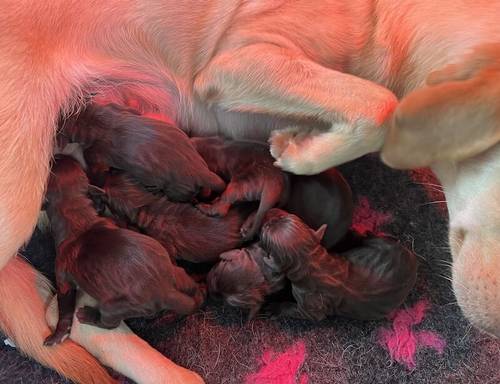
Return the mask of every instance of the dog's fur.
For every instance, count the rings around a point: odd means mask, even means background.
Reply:
[[[265,301],[266,297],[282,289],[285,285],[285,274],[278,271],[274,271],[270,266],[266,264],[265,260],[270,255],[257,243],[255,243],[243,249],[235,249],[221,254],[219,263],[212,268],[207,276],[208,289],[210,294],[215,297],[222,297],[225,302],[232,306],[249,310],[248,319],[252,319],[258,312]]]
[[[177,127],[162,121],[142,116],[132,110],[111,104],[105,105],[92,104],[88,106],[75,118],[64,121],[60,135],[63,145],[67,141],[82,144],[90,178],[93,184],[103,184],[98,176],[111,167],[127,171],[143,184],[163,191],[172,201],[190,201],[203,188],[220,192],[224,190],[225,184],[217,175],[209,170],[205,162],[196,151],[185,133]]]
[[[319,321],[328,316],[334,315],[363,320],[382,319],[403,302],[415,283],[417,266],[415,255],[397,242],[388,238],[366,237],[361,244],[338,255],[328,252],[320,243],[324,230],[313,231],[299,217],[278,209],[271,209],[266,216],[261,232],[261,246],[269,256],[267,263],[278,273],[283,273],[291,282],[295,303],[281,303],[278,308],[278,315]]]
[[[59,155],[53,165],[47,188],[47,211],[56,245],[56,272],[59,319],[55,331],[45,340],[45,345],[52,345],[60,343],[70,334],[75,307],[77,290],[83,291],[98,301],[95,307],[86,306],[78,309],[76,314],[79,322],[109,329],[118,327],[122,320],[133,317],[152,316],[163,310],[172,310],[175,314],[186,315],[193,313],[204,302],[204,293],[182,268],[172,265],[167,251],[155,240],[147,236],[125,229],[118,228],[111,220],[98,216],[88,196],[88,179],[76,159],[63,155]]]
[[[89,382],[88,376],[95,373],[95,382],[102,382],[97,369],[78,368],[88,356],[81,353],[73,357],[71,370],[54,351],[37,345],[48,330],[39,315],[44,303],[33,288],[18,300],[20,288],[33,283],[34,271],[13,256],[33,232],[46,181],[58,117],[80,107],[88,94],[99,93],[102,98],[122,103],[135,99],[143,110],[172,117],[183,129],[206,135],[222,134],[236,138],[267,139],[273,130],[294,126],[271,136],[271,151],[284,169],[296,173],[314,173],[381,148],[386,126],[392,124],[390,140],[384,148],[383,159],[390,164],[390,153],[397,150],[399,123],[412,120],[403,107],[395,111],[398,118],[385,124],[400,99],[423,86],[430,72],[461,61],[472,48],[500,41],[499,2],[483,0],[420,0],[330,0],[313,3],[307,0],[223,1],[114,0],[98,3],[67,0],[44,2],[6,0],[0,13],[0,127],[3,145],[0,160],[0,216],[2,231],[0,238],[0,267],[19,273],[14,279],[9,272],[1,273],[1,327],[28,354],[80,382]],[[485,145],[474,151],[486,150],[461,161],[437,162],[432,166],[443,183],[450,208],[450,235],[452,247],[454,289],[461,307],[471,322],[493,334],[500,334],[500,301],[498,297],[500,246],[498,239],[500,147],[484,136]],[[433,123],[456,121],[458,136],[472,132],[471,118],[495,126],[499,116],[481,111],[473,114],[474,102],[465,96],[479,94],[485,104],[498,105],[493,97],[500,84],[494,75],[491,82],[481,87],[473,81],[466,81],[464,103],[458,107],[441,99],[436,101],[442,108],[427,119],[419,135],[441,135]],[[78,335],[88,348],[106,362],[113,362],[142,382],[148,373],[186,384],[202,382],[199,377],[169,363],[162,364],[157,357],[150,364],[141,357],[127,365],[118,359],[107,359],[97,352],[113,339],[112,332],[97,340],[86,327]],[[471,113],[461,113],[464,122],[449,118],[463,109]],[[140,346],[136,339],[127,338],[131,349]],[[482,130],[474,135],[491,136],[491,130]],[[109,349],[123,358],[122,348]],[[456,83],[446,79],[439,87]],[[481,73],[472,73],[472,80]]]
[[[345,236],[352,224],[354,206],[352,192],[350,186],[340,172],[336,168],[331,168],[321,173],[311,176],[304,176],[292,175],[291,180],[291,190],[289,199],[282,209],[298,216],[310,227],[315,230],[319,229],[321,225],[326,224],[326,228],[321,243],[326,249],[330,249],[336,244]]]
[[[113,173],[106,177],[104,187],[105,194],[104,199],[113,214],[134,226],[144,233],[156,239],[166,248],[173,260],[180,259],[196,263],[212,263],[218,260],[219,255],[224,252],[241,246],[243,241],[240,235],[240,229],[253,207],[236,207],[230,210],[225,217],[208,217],[191,204],[172,202],[164,197],[159,197],[148,192],[124,174],[120,173]]]
[[[201,137],[191,138],[193,145],[207,163],[210,170],[223,177],[228,183],[222,195],[210,204],[202,203],[197,206],[202,212],[210,216],[225,216],[233,205],[242,202],[259,201],[259,207],[256,213],[244,223],[241,229],[242,238],[247,241],[252,239],[260,228],[263,219],[268,210],[276,206],[283,206],[289,198],[289,175],[273,165],[274,160],[269,152],[269,147],[265,144],[253,141],[243,140],[227,140],[217,137],[199,138]]]

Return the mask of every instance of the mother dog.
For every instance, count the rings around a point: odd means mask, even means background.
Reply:
[[[453,256],[453,285],[459,304],[473,324],[493,334],[500,335],[500,161],[499,130],[500,114],[498,48],[500,41],[500,3],[489,0],[326,0],[322,1],[302,0],[119,0],[97,1],[55,0],[51,1],[3,0],[0,15],[0,143],[0,326],[24,352],[80,383],[104,383],[113,381],[86,350],[104,363],[142,383],[201,383],[199,376],[173,364],[132,334],[125,324],[113,333],[79,325],[71,335],[84,349],[69,341],[51,349],[41,346],[49,330],[43,317],[49,294],[49,284],[16,254],[33,231],[43,196],[58,118],[78,109],[90,94],[125,103],[135,102],[146,112],[161,113],[174,118],[184,129],[201,134],[222,134],[237,138],[270,139],[277,165],[295,173],[312,174],[382,148],[387,128],[389,133],[381,156],[387,164],[400,168],[431,165],[444,185],[450,213],[450,243]]]

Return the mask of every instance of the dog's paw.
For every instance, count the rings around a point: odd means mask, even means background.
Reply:
[[[197,204],[196,207],[200,212],[207,216],[211,217],[215,217],[220,216],[219,212],[213,204],[201,203],[199,204]]]
[[[270,145],[270,152],[272,156],[276,159],[280,158],[283,153],[287,148],[290,143],[299,132],[299,128],[295,127],[291,127],[286,129],[273,131],[268,141]]]
[[[254,225],[253,220],[249,223],[248,221],[241,226],[240,230],[240,234],[243,241],[246,242],[252,240],[255,236],[257,231],[254,227]]]
[[[61,343],[69,337],[71,329],[71,327],[66,327],[68,328],[62,329],[63,330],[58,329],[53,333],[46,338],[43,344],[45,346],[53,346]]]
[[[79,322],[83,324],[94,325],[99,324],[100,320],[100,312],[95,308],[89,306],[86,306],[79,308],[76,313],[76,316]]]

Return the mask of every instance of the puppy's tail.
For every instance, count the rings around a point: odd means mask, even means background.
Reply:
[[[51,347],[43,347],[43,340],[51,333],[45,318],[46,306],[51,295],[51,286],[47,279],[26,262],[19,257],[14,257],[0,272],[0,326],[3,332],[10,337],[23,353],[33,358],[42,364],[55,370],[63,376],[77,383],[84,384],[111,384],[116,382],[98,362],[95,358],[84,349],[69,339],[59,345]]]

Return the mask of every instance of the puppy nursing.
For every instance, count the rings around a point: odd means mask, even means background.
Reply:
[[[268,146],[258,142],[225,140],[215,137],[209,138],[191,138],[193,145],[206,161],[210,170],[220,175],[229,182],[226,189],[216,201],[211,204],[199,204],[198,208],[209,216],[225,216],[233,204],[248,201],[260,201],[259,207],[255,215],[248,220],[241,229],[241,233],[244,240],[251,240],[257,232],[267,211],[275,206],[284,204],[288,200],[289,186],[288,175],[274,166],[274,160],[270,154]]]
[[[246,249],[229,252],[222,255],[220,264],[212,270],[208,277],[210,292],[223,296],[228,304],[249,309],[251,317],[259,310],[267,296],[283,288],[286,278],[291,284],[294,302],[275,303],[273,310],[275,315],[306,319],[318,321],[333,315],[365,320],[380,319],[387,315],[402,303],[415,283],[417,265],[415,255],[393,239],[374,237],[363,238],[350,249],[339,254],[327,251],[320,243],[325,227],[313,232],[299,217],[277,209],[272,209],[267,214],[261,231],[259,244]]]
[[[59,318],[56,329],[53,334],[46,339],[45,344],[50,345],[61,342],[70,333],[75,305],[77,290],[82,290],[98,301],[97,307],[83,307],[78,310],[77,317],[81,323],[90,324],[104,328],[116,328],[122,320],[133,317],[151,316],[162,310],[173,310],[176,314],[186,315],[195,311],[204,300],[202,289],[181,269],[172,265],[168,253],[158,242],[151,238],[125,229],[120,229],[110,220],[98,216],[88,196],[88,181],[78,162],[69,157],[59,157],[54,163],[47,191],[48,206],[47,210],[57,248],[56,271]]]
[[[188,136],[178,128],[162,121],[141,116],[132,110],[110,104],[104,106],[91,104],[74,118],[64,122],[59,141],[77,142],[84,147],[85,158],[88,164],[91,182],[98,185],[103,181],[96,178],[111,167],[125,170],[146,186],[155,187],[163,192],[171,199],[177,201],[189,201],[203,188],[219,191],[223,190],[225,184],[219,177],[208,169],[206,164],[190,143]]]

